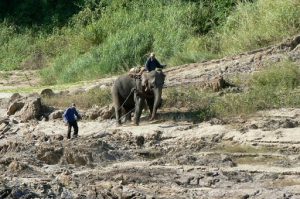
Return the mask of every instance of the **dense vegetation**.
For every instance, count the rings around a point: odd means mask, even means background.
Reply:
[[[0,3],[0,55],[0,70],[27,69],[42,68],[41,75],[45,84],[52,84],[98,78],[111,73],[120,73],[133,66],[143,64],[149,52],[155,51],[159,59],[170,66],[180,64],[200,61],[241,52],[272,44],[298,32],[300,28],[300,0],[254,0],[250,1],[232,0],[162,0],[74,0],[70,1],[42,0],[37,1],[5,0]]]
[[[27,1],[19,0],[2,0],[0,3],[0,19],[7,21],[11,24],[15,24],[21,29],[25,27],[33,28],[41,25],[43,29],[49,28],[50,29],[58,26],[63,26],[68,20],[71,16],[79,12],[85,1],[81,0],[57,1],[59,0],[25,0]]]

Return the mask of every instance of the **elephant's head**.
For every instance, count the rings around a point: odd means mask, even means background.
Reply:
[[[162,89],[162,88],[164,84],[165,76],[163,72],[161,71],[153,71],[149,72],[144,72],[142,75],[142,86],[147,90],[151,90],[153,91],[155,89]]]
[[[150,93],[154,95],[153,107],[149,107],[151,112],[151,119],[154,119],[158,107],[161,103],[162,89],[164,84],[165,78],[165,76],[163,72],[161,71],[153,71],[149,72],[144,72],[142,75],[142,87],[143,87],[145,92],[148,93]]]

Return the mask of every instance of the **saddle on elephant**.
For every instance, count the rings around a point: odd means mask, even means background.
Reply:
[[[128,73],[129,76],[133,78],[141,79],[141,77],[144,72],[148,73],[149,72],[142,67],[134,67],[130,69]],[[154,70],[160,72],[164,74],[162,70],[162,68],[157,68]]]
[[[134,67],[130,69],[128,73],[129,77],[137,79],[141,79],[142,71],[143,73],[143,68],[141,67]]]
[[[155,77],[151,77],[153,73],[151,73],[147,71],[142,67],[134,67],[130,69],[128,73],[129,77],[135,79],[135,81],[139,80],[138,81],[141,85],[136,87],[136,89],[135,89],[138,94],[142,96],[153,96],[153,92],[151,92],[151,85],[149,81],[149,79],[155,79]],[[153,71],[155,71],[162,74],[163,79],[165,78],[165,74],[163,72],[161,68],[157,68]],[[164,84],[164,81],[161,83]]]

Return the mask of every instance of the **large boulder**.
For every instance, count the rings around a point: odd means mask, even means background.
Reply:
[[[42,97],[53,97],[55,94],[52,89],[46,88],[48,89],[43,89],[40,94]]]
[[[104,107],[98,108],[100,107],[94,107],[90,109],[85,113],[85,117],[88,119],[93,120],[97,119],[102,120],[110,119],[113,116],[114,112],[114,108],[112,104]]]
[[[84,118],[91,120],[94,120],[98,118],[100,114],[99,115],[99,111],[98,108],[92,108],[88,110],[84,113],[83,117],[84,115]]]
[[[27,98],[24,103],[24,105],[21,110],[16,113],[15,115],[20,117],[21,121],[23,121],[25,122],[32,119],[37,119],[41,116],[42,108],[41,98],[37,97],[32,97],[34,98]]]
[[[25,104],[23,100],[19,100],[19,99],[17,100],[13,100],[8,107],[7,112],[7,114],[8,116],[13,115],[18,111],[19,111],[23,108]]]
[[[64,111],[62,110],[57,110],[53,112],[49,115],[49,119],[51,120],[58,119],[62,119],[62,118]]]
[[[44,116],[48,121],[49,117],[52,119],[62,118],[63,111],[59,110],[57,111],[53,111],[56,110],[52,107],[44,106],[42,105],[40,96],[37,94],[33,94],[26,97],[19,96],[17,93],[14,98],[13,95],[10,100],[11,102],[8,107],[7,110],[7,115],[9,116],[13,115],[18,118],[23,122],[27,122],[28,120],[35,119],[42,119]]]
[[[23,97],[18,93],[14,93],[14,95],[13,93],[9,100],[10,103],[15,101]]]
[[[40,145],[42,146],[37,149],[37,158],[42,161],[46,163],[47,164],[53,165],[54,164],[58,164],[60,160],[64,153],[64,152],[63,148],[59,147],[57,148],[53,146]]]
[[[101,108],[99,112],[100,112],[100,118],[104,120],[108,119],[112,119],[111,118],[113,115],[115,113],[113,104],[109,104],[111,105],[108,105],[104,107]]]
[[[208,89],[208,88],[215,92],[217,92],[225,88],[235,86],[225,80],[222,75],[218,75],[212,78],[213,79],[206,81],[208,82],[205,82],[204,88]]]

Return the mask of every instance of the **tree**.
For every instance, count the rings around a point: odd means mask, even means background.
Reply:
[[[39,26],[43,25],[50,26],[60,26],[66,23],[71,16],[79,12],[83,4],[84,6],[84,0],[67,0],[69,1],[61,0],[25,0],[27,1],[21,0],[0,0],[0,17],[1,21],[6,20],[20,26]]]

